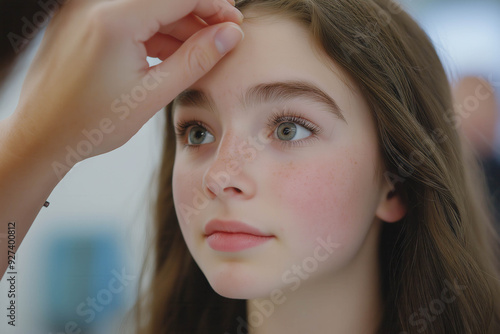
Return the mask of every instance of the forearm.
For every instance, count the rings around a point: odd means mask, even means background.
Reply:
[[[34,140],[35,136],[28,136],[12,118],[0,122],[0,278],[4,274],[8,265],[9,255],[18,250],[21,243],[49,195],[61,179],[62,174],[57,175],[53,168],[56,154],[51,154],[43,148],[43,142]],[[10,242],[8,238],[9,230],[11,235]]]

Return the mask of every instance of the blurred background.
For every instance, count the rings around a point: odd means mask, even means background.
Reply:
[[[12,329],[4,320],[0,321],[0,333],[18,333],[109,333],[114,331],[135,299],[142,264],[148,244],[147,227],[151,220],[151,199],[154,192],[154,179],[160,157],[163,118],[160,112],[149,122],[124,146],[110,153],[87,160],[75,166],[59,184],[49,198],[50,206],[42,209],[17,253],[18,265],[17,327]],[[469,1],[463,0],[401,0],[402,6],[413,15],[431,37],[441,57],[454,88],[458,117],[457,126],[466,136],[468,145],[472,145],[482,160],[489,178],[490,190],[498,208],[500,171],[500,122],[499,111],[500,87],[500,0]],[[15,68],[9,81],[0,92],[0,119],[7,117],[15,109],[25,74],[42,36],[40,34]],[[7,309],[7,284],[4,279],[0,284],[0,310]]]

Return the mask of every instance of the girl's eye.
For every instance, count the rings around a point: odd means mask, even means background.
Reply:
[[[188,144],[191,145],[199,145],[211,143],[215,141],[215,139],[213,135],[209,133],[206,129],[198,125],[192,127],[189,131],[188,136]]]
[[[303,139],[309,137],[312,133],[311,131],[298,124],[290,122],[286,122],[280,124],[276,129],[275,133],[277,138],[281,140],[286,141],[298,140]]]
[[[305,144],[311,140],[317,139],[321,129],[316,125],[305,118],[298,113],[293,113],[286,110],[281,110],[270,115],[267,121],[267,127],[273,134],[276,139],[286,148],[298,146]],[[215,142],[215,138],[209,130],[205,123],[199,120],[193,119],[194,120],[180,121],[175,126],[175,132],[178,142],[184,142],[185,149],[198,149],[203,145]]]

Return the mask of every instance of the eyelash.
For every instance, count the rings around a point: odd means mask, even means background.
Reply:
[[[273,129],[273,135],[278,126],[283,123],[294,123],[303,127],[312,133],[310,136],[299,140],[285,141],[278,139],[283,148],[289,148],[299,146],[310,140],[316,140],[321,131],[320,128],[305,118],[302,114],[295,112],[290,112],[285,110],[281,110],[270,115],[267,121],[267,126],[269,129]],[[197,119],[191,119],[193,120],[179,121],[175,126],[175,133],[178,140],[180,141],[184,140],[189,128],[193,126],[198,126],[204,129],[208,130],[208,127],[201,121]],[[201,145],[195,145],[183,144],[186,148],[195,150],[199,149]]]
[[[273,130],[273,134],[278,126],[283,123],[294,123],[299,125],[311,132],[311,136],[298,140],[288,141],[278,140],[283,148],[290,148],[299,146],[303,144],[308,141],[317,139],[321,131],[319,127],[306,119],[303,115],[297,112],[290,111],[284,110],[279,111],[275,112],[269,116],[267,123],[268,128]]]

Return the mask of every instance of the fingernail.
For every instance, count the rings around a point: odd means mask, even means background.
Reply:
[[[223,28],[218,31],[215,36],[215,44],[220,54],[224,55],[225,54],[236,46],[237,43],[244,38],[244,34],[240,27],[234,24],[230,24]]]

